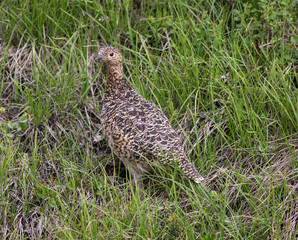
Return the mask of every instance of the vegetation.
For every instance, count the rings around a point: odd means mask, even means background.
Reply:
[[[289,0],[233,0],[222,0],[114,1],[79,0],[67,1],[19,1],[1,0],[0,6],[0,239],[234,239],[295,239],[298,235],[298,193],[297,148],[298,144],[297,63],[297,2]],[[178,169],[169,169],[147,177],[143,195],[135,189],[125,168],[111,152],[101,134],[100,109],[105,86],[105,74],[100,64],[93,60],[99,47],[107,44],[119,47],[125,58],[125,72],[127,79],[139,93],[156,104],[167,114],[173,127],[180,133],[189,157],[206,180],[205,185],[191,182]]]

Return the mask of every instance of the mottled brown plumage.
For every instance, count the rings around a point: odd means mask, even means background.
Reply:
[[[178,167],[189,177],[198,183],[204,179],[190,163],[187,158],[182,145],[178,136],[171,126],[164,113],[153,104],[142,97],[128,84],[124,78],[123,73],[122,56],[118,49],[108,46],[100,49],[96,59],[100,59],[107,65],[107,77],[105,97],[102,112],[102,116],[104,127],[104,134],[110,147],[130,171],[136,180],[141,177],[147,172],[151,171],[152,162],[162,165],[167,163],[173,166],[176,160]]]

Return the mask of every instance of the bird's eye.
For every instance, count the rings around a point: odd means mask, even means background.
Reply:
[[[113,56],[114,55],[113,51],[111,54],[110,52],[110,56]]]

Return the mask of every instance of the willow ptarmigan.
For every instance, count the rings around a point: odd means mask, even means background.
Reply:
[[[118,49],[110,46],[100,48],[98,55],[95,58],[103,61],[107,67],[107,79],[102,114],[104,129],[104,134],[110,147],[130,171],[135,179],[142,177],[146,172],[150,172],[151,168],[153,162],[162,165],[167,163],[174,167],[176,161],[178,166],[186,175],[197,183],[201,182],[204,179],[192,165],[187,158],[182,145],[178,136],[171,126],[164,113],[153,104],[145,99],[134,90],[127,82],[124,78],[123,72],[122,57]]]

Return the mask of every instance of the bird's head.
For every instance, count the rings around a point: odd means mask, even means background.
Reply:
[[[101,60],[106,64],[109,66],[113,66],[122,65],[122,58],[121,54],[117,48],[110,46],[106,46],[101,48],[100,49],[96,57],[95,56],[95,60]]]

